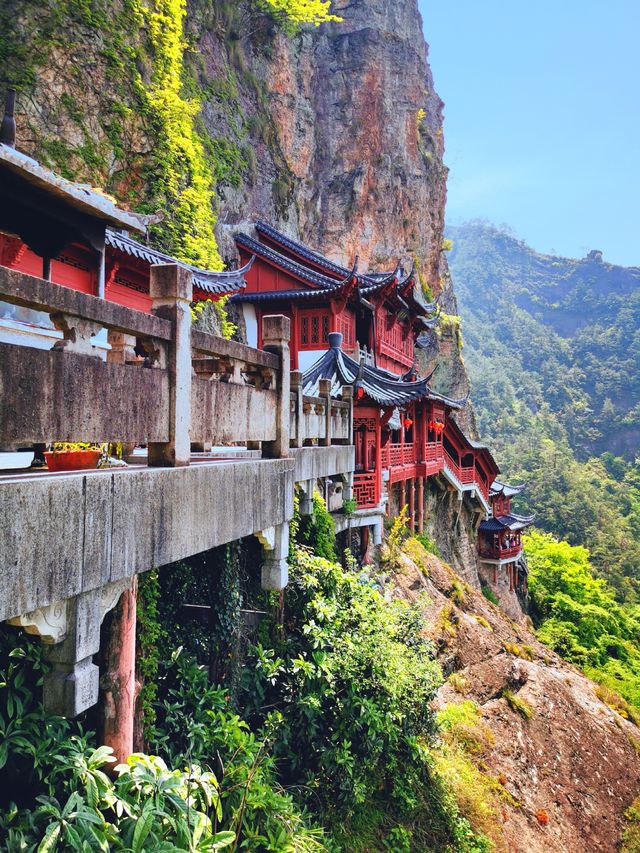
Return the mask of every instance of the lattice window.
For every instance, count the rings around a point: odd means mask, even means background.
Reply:
[[[346,311],[336,316],[336,329],[343,335],[343,347],[348,350],[351,350],[355,345],[355,325],[353,316]]]
[[[321,310],[305,311],[300,314],[300,349],[324,349],[327,345],[327,340],[330,329],[330,321],[328,312]]]
[[[376,422],[375,418],[368,418],[354,417],[354,430],[365,430],[375,432],[376,428]]]
[[[72,267],[88,272],[90,271],[90,266],[80,260],[79,259],[67,254],[61,254],[55,259],[59,262]]]
[[[148,287],[140,283],[119,274],[116,274],[114,278],[115,283],[133,290],[143,293],[149,293]]]

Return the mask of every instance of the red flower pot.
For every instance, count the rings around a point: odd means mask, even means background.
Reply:
[[[73,450],[44,453],[49,472],[67,471],[71,471],[97,468],[98,463],[102,454],[101,450],[82,449],[84,450]]]

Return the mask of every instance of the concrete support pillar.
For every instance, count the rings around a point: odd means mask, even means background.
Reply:
[[[331,380],[327,379],[319,379],[319,396],[324,399],[325,411],[325,434],[321,444],[324,446],[331,446],[331,440]]]
[[[65,611],[66,629],[64,639],[54,645],[45,645],[45,656],[54,668],[45,675],[43,685],[43,701],[46,712],[72,718],[96,704],[99,690],[99,669],[93,662],[93,655],[100,651],[100,592],[91,592],[80,595],[61,604]]]
[[[376,524],[372,525],[373,540],[373,544],[377,546],[382,545],[383,535],[383,523],[381,518]]]
[[[411,532],[415,532],[415,479],[411,478],[408,483],[409,487],[408,506],[409,504],[409,528]]]
[[[287,561],[289,548],[289,525],[287,521],[281,524],[271,527],[258,533],[257,536],[263,547],[263,561],[261,573],[261,584],[263,589],[280,591],[285,588],[288,582],[288,565]]]
[[[299,512],[301,516],[310,516],[313,512],[313,494],[316,482],[315,480],[306,480],[301,485],[301,492],[299,506]]]
[[[296,428],[295,433],[295,439],[292,440],[293,445],[297,448],[303,447],[304,441],[304,413],[303,406],[302,371],[295,370],[290,372],[290,388],[292,396],[295,396],[295,407],[294,411]]]
[[[102,735],[103,743],[112,747],[118,762],[124,762],[133,751],[134,723],[136,692],[135,670],[136,632],[137,576],[130,587],[123,592],[113,612],[110,625],[109,635],[104,652],[105,669],[101,679],[102,697]]]
[[[169,441],[165,443],[150,443],[148,449],[148,464],[152,466],[169,467],[188,465],[190,461],[191,384],[192,380],[191,326],[192,276],[188,270],[176,264],[152,265],[150,277],[150,294],[152,298],[152,313],[174,323],[174,336],[168,348],[168,366],[170,384]]]
[[[263,454],[272,458],[285,458],[289,456],[290,434],[290,352],[289,348],[290,330],[290,319],[282,315],[268,315],[263,317],[262,328],[263,349],[280,356],[280,368],[278,372],[278,399],[276,417],[276,441],[263,443]]]
[[[417,527],[418,533],[422,534],[424,531],[424,477],[417,477]]]
[[[98,698],[99,682],[99,671],[92,658],[100,650],[100,627],[105,613],[113,608],[124,588],[131,584],[131,579],[127,578],[15,617],[8,620],[9,624],[21,627],[29,634],[39,636],[45,647],[44,657],[54,666],[45,677],[43,684],[43,702],[47,712],[67,717],[74,717],[95,704]]]

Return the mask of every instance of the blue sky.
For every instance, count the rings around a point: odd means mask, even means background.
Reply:
[[[609,262],[640,266],[640,0],[419,0],[436,90],[445,103],[445,161],[450,168],[447,219],[451,225],[475,216],[508,225],[538,251],[582,258],[591,247],[601,249]]]

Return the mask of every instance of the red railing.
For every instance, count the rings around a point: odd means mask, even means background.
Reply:
[[[445,463],[455,476],[460,481],[460,467],[450,454],[445,450],[444,451]]]
[[[500,560],[514,558],[518,556],[522,549],[521,543],[507,548],[481,547],[480,546],[479,551],[481,557],[485,557],[491,559]]]
[[[353,492],[358,508],[371,508],[376,507],[379,501],[377,493],[377,477],[375,472],[369,473],[354,473]]]
[[[488,504],[489,501],[489,489],[488,485],[484,483],[474,466],[460,466],[452,456],[444,449],[444,457],[446,465],[463,485],[468,485],[473,484],[483,496]]]
[[[424,460],[427,462],[436,462],[444,459],[444,452],[442,444],[435,442],[426,442],[425,449]]]
[[[489,504],[489,488],[487,484],[485,484],[483,480],[478,476],[475,481],[476,484],[482,494],[487,502]]]
[[[399,444],[390,444],[388,450],[388,459],[390,467],[401,465],[403,460],[403,445],[398,443]]]

